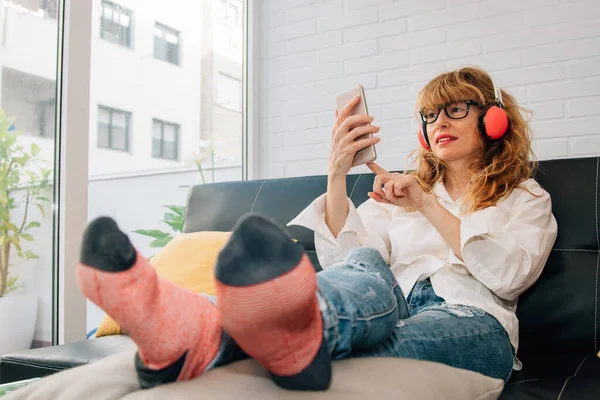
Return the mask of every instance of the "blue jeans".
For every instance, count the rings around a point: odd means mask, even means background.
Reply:
[[[495,318],[478,308],[459,305],[450,305],[436,295],[429,280],[418,282],[406,299],[387,264],[376,250],[368,248],[358,248],[351,251],[344,260],[317,273],[318,297],[324,324],[324,336],[333,359],[341,359],[351,357],[397,357],[432,361],[478,372],[485,375],[507,381],[512,371],[514,352],[507,333]],[[217,367],[247,357],[226,332],[224,332],[220,352],[208,369]]]

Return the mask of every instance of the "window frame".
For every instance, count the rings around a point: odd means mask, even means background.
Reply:
[[[155,21],[154,28],[154,44],[153,55],[155,59],[160,60],[174,65],[181,66],[181,32],[161,22]],[[168,44],[170,43],[164,37],[159,38],[156,34],[156,30],[161,30],[165,36],[168,34],[174,34],[177,38],[176,56],[174,61],[169,59],[170,51],[167,51],[167,58],[162,58],[157,56],[157,40],[162,40]],[[170,47],[167,48],[170,50]]]
[[[97,41],[91,36],[96,35],[90,28],[98,10],[90,1],[59,1],[58,21],[59,25],[59,69],[57,83],[57,105],[55,151],[57,155],[55,172],[57,176],[54,187],[56,201],[53,208],[53,219],[56,225],[55,236],[55,250],[53,256],[55,293],[53,300],[53,344],[63,344],[86,340],[86,300],[78,288],[75,271],[79,258],[79,249],[83,232],[88,223],[88,181],[90,135],[80,133],[90,131],[90,116],[97,104],[90,104],[90,94],[91,46]],[[265,157],[260,157],[260,128],[261,122],[259,109],[260,77],[260,3],[255,0],[242,0],[240,11],[241,24],[244,37],[242,44],[243,48],[242,166],[242,180],[263,178],[267,171]],[[132,15],[131,26],[131,50],[135,44],[135,22]]]
[[[97,129],[96,142],[96,147],[103,149],[114,150],[123,152],[128,153],[130,152],[131,126],[131,119],[132,113],[127,111],[115,108],[102,105],[98,105]],[[125,139],[126,149],[117,148],[112,146],[113,138],[113,115],[114,113],[124,114],[126,117],[126,137]],[[100,119],[99,117],[100,111],[105,111],[109,112],[109,121],[108,142],[108,146],[100,145],[99,141],[100,133],[99,124],[100,126]]]
[[[100,30],[100,37],[106,41],[129,49],[133,49],[133,10],[124,7],[119,4],[109,0],[101,0]],[[118,14],[129,16],[129,25],[127,29],[126,43],[122,43],[122,41],[115,41],[111,39],[107,36],[105,36],[105,24],[104,9],[105,5],[111,6],[112,12],[116,11],[120,13]],[[113,24],[115,24],[114,20],[109,21]]]
[[[152,118],[152,149],[152,157],[157,159],[161,159],[171,161],[179,162],[180,158],[180,139],[181,125],[171,122],[156,118]],[[175,158],[171,158],[165,157],[164,150],[164,145],[165,141],[164,134],[166,124],[175,128],[175,149],[176,151]],[[159,124],[161,128],[160,130],[161,134],[160,141],[160,155],[156,156],[154,153],[154,128],[155,124]]]

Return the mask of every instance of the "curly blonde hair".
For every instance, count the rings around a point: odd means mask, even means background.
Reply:
[[[508,195],[525,180],[531,177],[537,164],[531,146],[531,128],[520,112],[530,113],[518,105],[514,97],[502,90],[502,98],[509,121],[509,131],[500,139],[495,141],[479,136],[484,156],[473,160],[469,166],[472,176],[468,191],[465,197],[466,212],[473,212],[495,205],[499,200]],[[418,95],[417,109],[437,108],[442,104],[453,101],[470,100],[476,101],[486,109],[496,104],[494,89],[491,77],[484,70],[474,67],[468,67],[441,74],[428,83]],[[443,178],[447,165],[431,151],[421,147],[416,153],[417,168],[410,173],[415,176],[425,191],[432,192],[434,184]]]

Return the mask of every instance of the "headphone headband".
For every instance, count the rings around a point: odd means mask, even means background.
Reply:
[[[498,88],[492,78],[492,82],[494,90],[495,100],[498,105],[502,108],[504,109],[505,107],[502,98],[501,90]]]

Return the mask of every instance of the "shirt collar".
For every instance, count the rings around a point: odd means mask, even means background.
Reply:
[[[461,203],[463,198],[462,197],[456,200],[457,201],[452,200],[452,199],[444,185],[442,179],[439,179],[434,186],[433,191],[438,197],[439,198],[452,205],[457,205]]]

